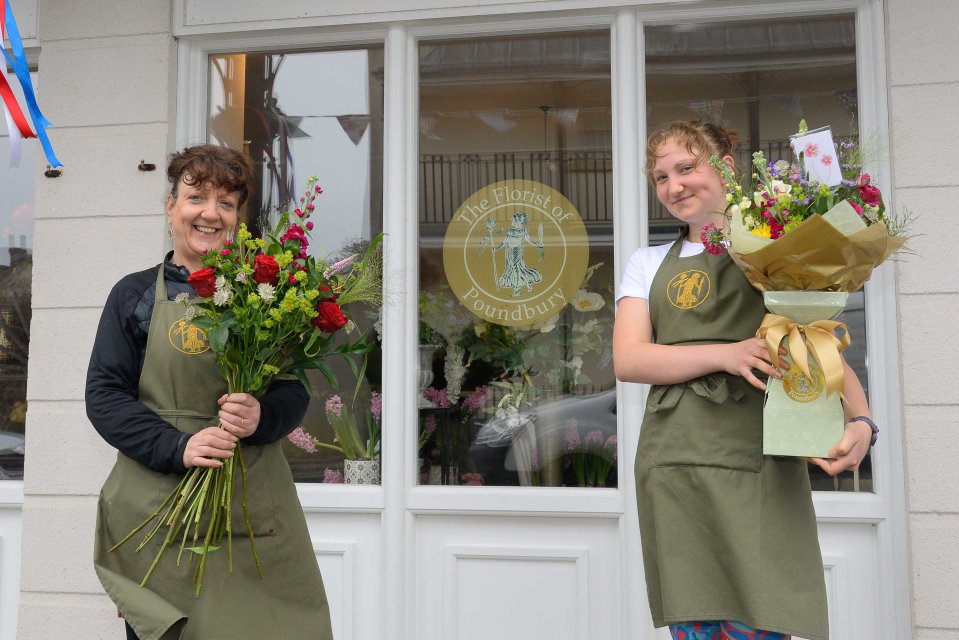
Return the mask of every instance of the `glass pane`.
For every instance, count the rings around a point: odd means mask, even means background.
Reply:
[[[0,120],[0,480],[22,479],[24,464],[24,434],[27,405],[26,393],[29,338],[31,314],[32,250],[34,231],[34,167],[40,146],[35,139],[22,140],[19,167],[10,167],[11,146],[5,120]],[[10,83],[20,105],[25,105],[19,84],[15,81]],[[34,72],[32,79],[35,86],[38,78]]]
[[[420,46],[419,193],[420,298],[419,303],[420,483],[427,484],[558,486],[616,486],[616,403],[611,356],[613,301],[610,45],[608,33],[580,33],[424,43]]]
[[[315,256],[333,262],[364,251],[382,228],[382,159],[383,53],[382,46],[334,51],[246,53],[215,55],[210,57],[209,141],[245,151],[255,164],[257,185],[246,207],[247,223],[258,230],[305,189],[308,176],[317,176],[323,191],[311,220],[316,224],[309,250]],[[344,442],[338,438],[332,423],[343,433],[353,434],[363,454],[351,453],[354,458],[369,456],[378,460],[379,413],[372,410],[381,388],[378,309],[354,304],[347,309],[355,325],[348,326],[350,340],[363,336],[376,344],[363,370],[361,357],[353,357],[355,367],[341,359],[327,359],[336,386],[319,372],[309,374],[313,399],[302,426],[283,447],[298,482],[343,482],[345,469]]]
[[[708,120],[740,135],[733,152],[738,170],[751,166],[751,152],[762,149],[768,159],[790,159],[789,135],[796,132],[800,119],[805,119],[811,128],[830,125],[835,137],[854,140],[858,137],[855,32],[854,15],[774,20],[648,27],[646,31],[647,109],[650,133],[674,120]],[[844,355],[866,387],[866,342],[863,292],[853,294],[841,319],[847,322],[854,344]],[[810,475],[815,490],[872,490],[871,461],[867,455],[857,475],[850,471],[834,479],[810,465]],[[650,243],[658,244],[674,240],[679,226],[649,189]]]

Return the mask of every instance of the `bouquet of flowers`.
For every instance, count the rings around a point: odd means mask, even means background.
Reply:
[[[323,358],[368,353],[373,347],[363,338],[339,340],[336,332],[351,325],[341,306],[354,302],[380,303],[382,297],[380,235],[373,239],[364,255],[354,254],[331,265],[308,255],[309,233],[315,225],[309,218],[315,208],[314,200],[322,191],[312,176],[297,208],[279,215],[276,225],[260,238],[254,238],[243,224],[221,249],[209,251],[202,260],[206,267],[191,274],[189,280],[199,296],[196,300],[184,294],[179,299],[186,304],[185,319],[206,333],[229,393],[245,392],[257,397],[265,393],[274,377],[294,374],[309,388],[305,371],[317,368],[332,382],[336,380]],[[178,486],[150,517],[116,545],[115,550],[152,522],[137,552],[165,525],[166,538],[141,584],[145,586],[165,551],[179,539],[180,556],[185,549],[200,556],[194,577],[199,598],[207,556],[226,536],[230,568],[232,572],[232,515],[234,487],[239,474],[242,509],[257,569],[263,576],[247,508],[246,473],[241,446],[238,442],[234,455],[217,468],[197,467],[189,469]]]
[[[791,137],[791,146],[799,161],[767,160],[762,152],[753,153],[753,187],[739,185],[729,167],[714,157],[710,162],[721,174],[727,189],[727,229],[706,225],[700,234],[707,251],[715,254],[727,251],[754,287],[763,292],[768,311],[757,335],[765,339],[774,365],[779,366],[779,345],[787,338],[789,367],[782,380],[770,380],[764,412],[764,453],[824,457],[843,432],[842,406],[833,392],[843,391],[843,365],[839,354],[850,344],[845,324],[831,320],[844,309],[848,294],[861,288],[876,267],[906,244],[905,223],[890,216],[879,189],[863,169],[863,152],[856,144],[842,140],[836,148],[829,127],[810,131],[802,121],[799,132]]]

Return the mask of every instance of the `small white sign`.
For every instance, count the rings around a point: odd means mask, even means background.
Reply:
[[[820,182],[829,186],[841,185],[842,177],[835,145],[831,132],[831,128],[827,126],[819,129],[809,131],[803,134],[791,136],[791,146],[796,157],[801,158],[801,164],[805,177],[810,181]]]

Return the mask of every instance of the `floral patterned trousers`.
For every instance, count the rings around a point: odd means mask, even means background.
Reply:
[[[740,623],[729,621],[699,621],[668,625],[673,640],[789,640],[790,636],[779,633],[754,629]]]

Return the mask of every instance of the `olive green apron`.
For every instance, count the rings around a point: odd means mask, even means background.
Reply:
[[[806,463],[797,459],[762,456],[762,393],[740,377],[717,372],[686,383],[651,387],[639,442],[635,468],[643,556],[651,614],[656,627],[683,621],[732,620],[757,628],[819,640],[828,636],[825,584]],[[762,299],[727,255],[714,256],[706,253],[681,258],[682,237],[673,245],[652,281],[648,303],[656,344],[672,345],[710,344],[742,341],[753,336],[764,314]]]
[[[178,544],[167,551],[146,587],[139,586],[164,537],[163,530],[139,553],[134,552],[142,537],[140,533],[112,554],[109,549],[153,512],[178,483],[181,476],[154,472],[121,453],[101,492],[98,507],[94,563],[101,584],[141,640],[227,640],[280,637],[289,640],[332,640],[332,633],[327,600],[304,517],[289,467],[278,442],[260,446],[245,446],[249,511],[264,577],[257,576],[243,519],[240,490],[235,491],[233,509],[233,573],[228,575],[226,543],[208,557],[201,596],[195,599],[194,568],[187,551],[177,567]],[[192,434],[216,422],[216,399],[227,390],[210,351],[195,330],[183,320],[184,305],[168,300],[161,265],[156,286],[156,298],[139,386],[140,401],[182,431]]]

